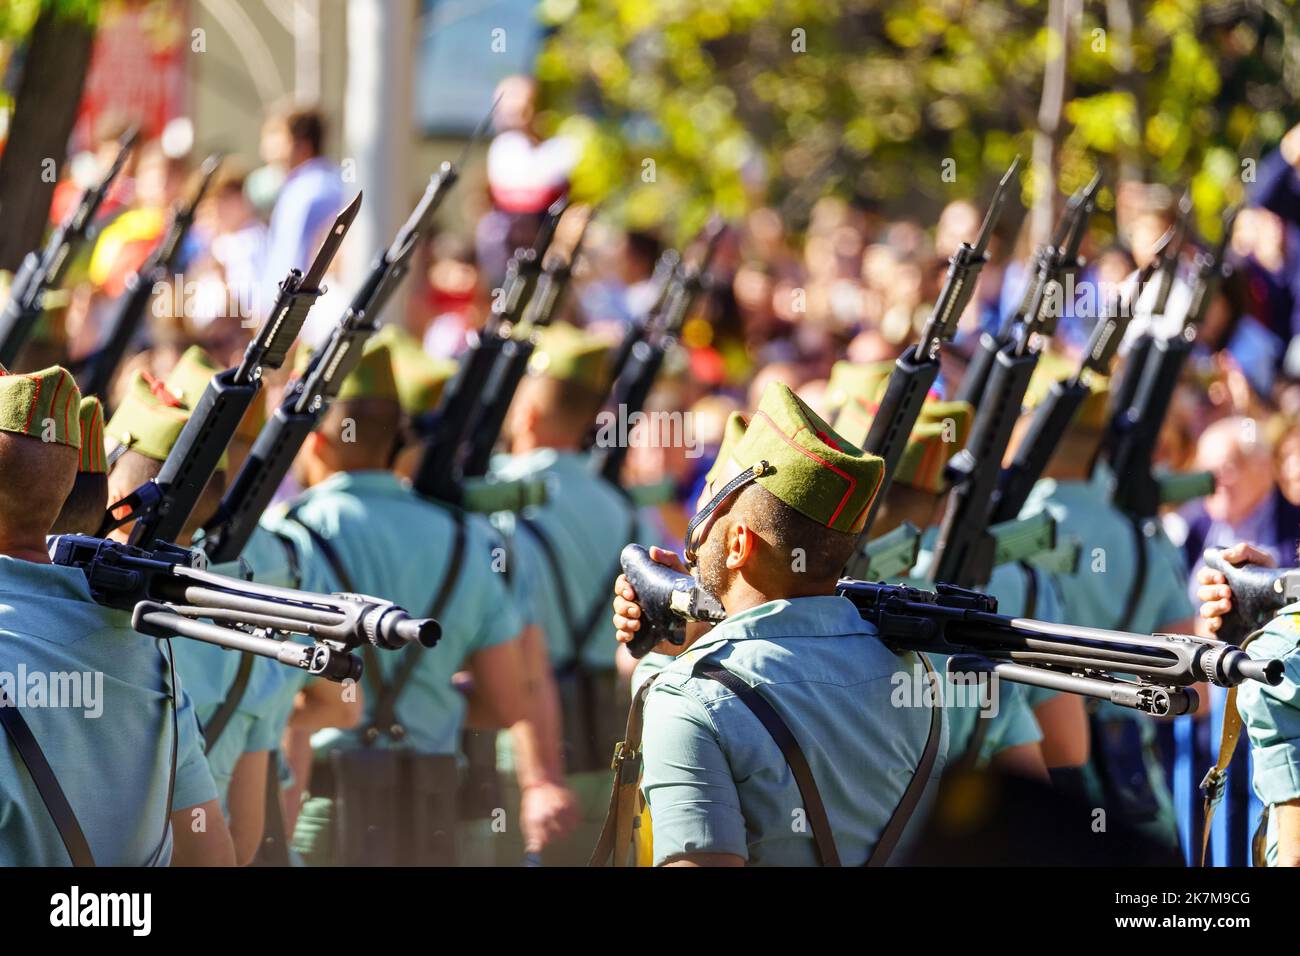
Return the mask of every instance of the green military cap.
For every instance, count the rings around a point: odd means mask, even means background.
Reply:
[[[1077,364],[1069,359],[1054,352],[1044,352],[1040,356],[1033,373],[1023,401],[1023,408],[1027,411],[1035,409],[1046,399],[1053,384],[1072,378],[1077,370]],[[1072,426],[1096,431],[1105,428],[1109,415],[1109,378],[1089,373],[1086,379],[1089,390],[1072,420]]]
[[[181,356],[164,381],[167,390],[189,408],[194,408],[211,380],[221,369],[209,353],[197,345],[191,345]]]
[[[399,400],[405,414],[415,417],[436,409],[447,381],[455,374],[459,363],[448,359],[436,359],[428,354],[417,340],[408,331],[391,322],[369,339],[367,350],[383,345],[388,347]]]
[[[607,383],[610,360],[610,344],[568,323],[552,323],[541,330],[529,364],[530,372],[582,385],[593,391],[603,391]]]
[[[89,474],[104,474],[108,471],[104,445],[105,425],[102,404],[98,398],[91,396],[81,398],[79,410],[79,422],[81,438],[81,458],[78,472]]]
[[[859,443],[865,439],[886,383],[895,365],[892,361],[857,363],[839,361],[833,365],[827,384],[827,402],[834,415],[834,429]]]
[[[214,376],[223,370],[209,353],[199,346],[193,344],[181,356],[165,380],[166,388],[190,409],[194,409]],[[249,442],[253,441],[265,423],[267,417],[264,396],[259,393],[240,422],[236,432],[237,436]]]
[[[387,399],[396,403],[400,401],[394,374],[391,350],[386,344],[369,341],[364,348],[356,366],[343,380],[336,397],[338,401],[345,401],[365,399]],[[305,374],[314,351],[301,346],[295,361],[295,374],[300,376]]]
[[[78,419],[81,394],[70,372],[58,365],[29,374],[0,373],[0,430],[81,449],[81,434]]]
[[[950,458],[965,446],[974,414],[973,405],[964,401],[945,401],[926,399],[896,467],[893,481],[934,494],[941,494],[946,488],[944,469]]]
[[[134,451],[156,461],[165,461],[190,417],[190,409],[159,380],[145,372],[138,372],[130,383],[120,404],[105,427],[106,444],[113,449],[108,456],[110,465],[125,450]],[[228,462],[224,452],[218,467],[224,469]]]
[[[883,459],[862,451],[840,436],[782,382],[771,382],[731,457],[742,469],[766,462],[756,481],[788,506],[835,531],[858,533],[862,530],[867,511],[879,489],[884,471]]]
[[[705,475],[705,484],[710,485],[726,471],[727,463],[734,454],[737,445],[747,429],[747,420],[739,411],[732,411],[725,424],[723,438],[719,446],[718,452],[713,464]]]

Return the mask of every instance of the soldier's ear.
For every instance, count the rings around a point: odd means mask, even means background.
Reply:
[[[726,565],[729,570],[739,570],[753,559],[757,537],[753,529],[742,520],[731,525],[727,530],[727,542]]]

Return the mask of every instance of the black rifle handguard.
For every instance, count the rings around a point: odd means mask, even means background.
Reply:
[[[720,603],[699,585],[691,575],[672,569],[653,560],[645,547],[630,543],[621,551],[620,560],[624,575],[636,593],[636,601],[640,609],[640,625],[636,635],[627,645],[634,658],[642,658],[663,640],[680,646],[685,641],[684,624],[689,621],[722,621],[726,615]]]

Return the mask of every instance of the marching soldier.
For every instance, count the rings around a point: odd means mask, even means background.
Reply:
[[[1074,624],[1141,633],[1191,633],[1191,608],[1185,587],[1186,571],[1179,553],[1155,521],[1143,523],[1128,518],[1111,504],[1104,466],[1091,473],[1106,428],[1109,393],[1107,382],[1093,379],[1091,391],[1067,429],[1021,513],[1024,517],[1045,510],[1057,519],[1058,533],[1079,540],[1082,551],[1077,570],[1059,575],[1064,620]],[[1150,836],[1176,849],[1178,842],[1171,795],[1155,750],[1156,727],[1149,718],[1104,702],[1093,711],[1090,726],[1090,762],[1086,774],[1092,799]],[[1040,387],[1031,389],[1027,401],[1031,407],[1053,377],[1068,374],[1065,362],[1048,358],[1039,376]],[[1021,438],[1031,416],[1026,415],[1018,422],[1013,444]]]
[[[609,344],[563,322],[545,327],[507,418],[510,455],[496,458],[491,473],[502,480],[545,479],[548,498],[544,505],[493,517],[507,535],[513,596],[543,632],[560,697],[556,725],[562,727],[567,781],[578,797],[582,822],[572,837],[546,855],[547,864],[584,865],[598,834],[608,800],[611,750],[622,734],[628,692],[616,669],[615,645],[605,637],[608,590],[619,569],[621,547],[642,536],[636,509],[621,491],[594,473],[582,448],[606,392],[610,355]]]
[[[205,753],[232,836],[239,866],[250,863],[262,842],[265,824],[268,767],[288,719],[292,696],[284,691],[293,672],[268,658],[238,653],[202,641],[182,640],[173,644],[177,670],[190,694],[202,730]],[[116,503],[149,478],[156,476],[188,421],[192,409],[161,384],[138,373],[124,400],[104,430],[113,449],[114,463],[109,475],[109,491]],[[226,473],[224,460],[180,537],[186,546],[200,525],[213,514]],[[125,541],[126,528],[113,532]],[[190,357],[205,362],[207,355]]]
[[[133,632],[127,614],[94,603],[82,570],[50,564],[45,541],[76,478],[81,440],[78,418],[80,394],[70,373],[54,366],[37,373],[0,375],[0,634],[0,669],[10,673],[78,675],[94,683],[84,690],[80,706],[24,706],[27,688],[8,684],[3,693],[20,697],[0,708],[5,737],[0,744],[0,861],[7,865],[229,865],[235,861],[231,841],[202,749],[192,704],[170,668],[166,644]]]
[[[729,619],[703,634],[637,690],[636,706],[644,706],[641,790],[650,815],[653,863],[675,865],[854,865],[886,862],[906,834],[944,761],[947,731],[941,706],[894,707],[890,691],[895,675],[930,666],[922,655],[890,653],[848,600],[833,593],[881,480],[884,463],[848,444],[780,382],[769,385],[753,418],[707,487],[708,499],[688,528],[686,556],[701,584],[722,602]],[[636,634],[640,609],[625,577],[616,582],[614,624],[625,641]],[[603,840],[596,859],[624,852]]]
[[[1253,760],[1253,789],[1265,807],[1255,838],[1255,865],[1300,867],[1300,602],[1283,607],[1275,618],[1242,647],[1254,658],[1283,660],[1283,679],[1276,687],[1252,680],[1229,692],[1235,695],[1236,716],[1246,729]],[[1222,572],[1204,566],[1198,573],[1198,599],[1202,602],[1199,611],[1212,633],[1218,630],[1222,617],[1233,609],[1233,594]],[[1245,543],[1224,550],[1223,558],[1233,565],[1250,564],[1276,566],[1272,556]],[[1236,742],[1225,733],[1218,766],[1225,769]],[[1230,729],[1236,721],[1230,707],[1223,720]]]
[[[519,620],[509,602],[502,576],[492,569],[494,541],[487,526],[419,498],[388,468],[398,436],[401,412],[388,347],[372,342],[294,464],[299,481],[307,489],[272,527],[292,540],[313,566],[327,565],[334,578],[327,589],[379,594],[445,625],[439,646],[431,650],[413,646],[400,653],[365,652],[364,717],[357,729],[334,729],[315,735],[310,795],[298,818],[294,844],[310,863],[447,865],[457,861],[458,744],[468,708],[512,730],[522,794],[521,825],[540,847],[566,828],[564,787],[549,775],[530,716],[529,690],[522,676]],[[453,675],[464,667],[473,679],[468,699],[453,685]]]

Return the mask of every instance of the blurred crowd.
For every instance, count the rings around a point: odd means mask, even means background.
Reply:
[[[950,255],[981,230],[982,199],[947,203],[935,221],[888,213],[884,204],[827,197],[812,206],[805,229],[796,233],[774,208],[758,207],[730,225],[716,254],[706,294],[679,331],[679,344],[646,409],[683,414],[693,442],[633,441],[625,478],[630,485],[671,482],[678,492],[659,514],[664,543],[677,543],[731,410],[751,411],[767,382],[780,378],[817,410],[829,411],[829,369],[841,358],[863,363],[893,360],[914,341],[942,287]],[[1231,236],[1224,275],[1164,429],[1156,459],[1165,468],[1214,472],[1214,496],[1164,516],[1172,540],[1185,546],[1190,572],[1203,548],[1247,539],[1287,563],[1295,553],[1300,511],[1300,345],[1300,188],[1293,164],[1300,161],[1300,135],[1294,132],[1261,163]],[[118,372],[121,383],[141,369],[163,377],[186,346],[198,343],[226,364],[234,364],[290,267],[303,268],[351,191],[326,153],[326,121],[311,109],[288,109],[268,115],[261,128],[258,166],[227,157],[199,206],[172,283],[156,289],[141,348]],[[455,358],[486,319],[511,250],[529,242],[546,206],[562,193],[575,156],[571,144],[543,139],[533,130],[536,91],[531,81],[516,77],[502,85],[487,162],[486,191],[468,204],[481,211],[471,232],[444,230],[429,237],[416,252],[403,311],[383,318],[404,324],[435,357]],[[160,140],[142,144],[107,198],[93,247],[58,296],[24,366],[74,361],[92,351],[118,297],[168,228],[171,208],[192,193],[197,156],[169,154]],[[1114,213],[1098,213],[1081,249],[1086,265],[1072,278],[1053,350],[1077,357],[1107,293],[1148,262],[1179,215],[1179,194],[1165,186],[1122,181],[1112,190]],[[597,215],[589,230],[563,310],[568,319],[613,339],[646,316],[656,298],[655,265],[667,244],[660,234],[623,230]],[[1003,215],[953,347],[945,351],[940,388],[954,388],[980,333],[997,329],[1020,305],[1033,256],[1027,215]],[[1198,235],[1195,218],[1163,316],[1151,317],[1151,295],[1138,296],[1130,337],[1152,321],[1166,334],[1182,320],[1201,252],[1217,237]],[[58,184],[50,221],[63,219],[85,185],[110,164],[126,123],[105,120],[89,155],[69,165],[78,175]],[[303,337],[319,342],[345,308],[348,292],[335,274]]]

